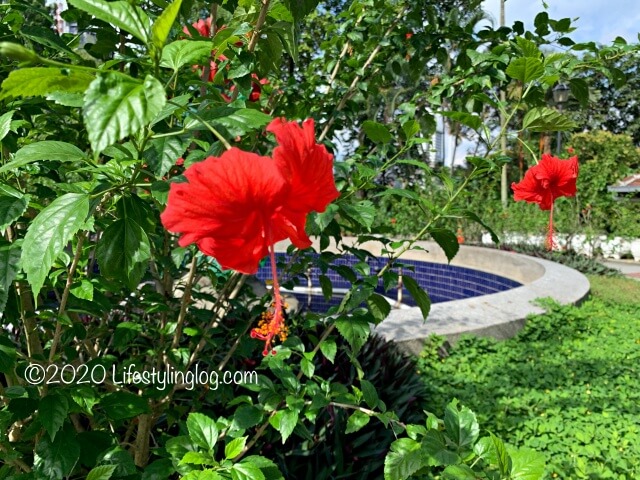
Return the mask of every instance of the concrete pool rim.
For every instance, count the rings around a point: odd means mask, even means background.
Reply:
[[[388,317],[373,330],[385,338],[401,344],[408,351],[418,355],[422,350],[426,339],[435,334],[446,338],[453,343],[464,333],[503,339],[513,337],[524,325],[528,315],[544,313],[544,309],[535,303],[537,299],[550,298],[561,304],[578,304],[589,295],[590,287],[588,279],[578,271],[557,263],[516,253],[483,247],[461,245],[458,253],[451,264],[505,277],[519,282],[523,286],[492,294],[433,304],[428,319],[424,321],[418,307],[393,310]],[[448,263],[444,251],[434,242],[423,241],[415,243],[420,249],[406,252],[400,258],[437,263]],[[377,256],[382,255],[382,242],[369,241],[357,245]],[[347,245],[354,245],[358,239],[345,237],[342,242]],[[283,242],[276,246],[276,251],[285,251],[288,244]],[[319,252],[317,239],[313,247]],[[328,248],[335,251],[335,244]]]

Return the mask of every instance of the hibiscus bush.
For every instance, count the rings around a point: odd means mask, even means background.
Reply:
[[[568,119],[545,105],[544,96],[558,80],[570,80],[575,97],[588,98],[582,81],[574,78],[584,67],[606,69],[607,60],[630,46],[573,45],[570,20],[538,15],[534,32],[525,32],[519,21],[511,28],[477,30],[461,5],[477,12],[479,1],[432,5],[389,1],[245,0],[218,2],[69,0],[69,9],[58,14],[72,29],[59,35],[45,6],[9,1],[0,20],[0,105],[0,305],[2,329],[0,336],[0,479],[259,479],[300,478],[290,459],[324,453],[308,464],[308,479],[362,473],[361,454],[375,458],[367,478],[405,479],[413,475],[468,478],[540,478],[540,456],[511,448],[489,433],[482,434],[472,411],[452,400],[441,419],[431,414],[420,420],[399,406],[406,391],[377,387],[369,363],[380,357],[366,353],[372,326],[384,320],[392,307],[375,289],[397,287],[399,257],[423,237],[435,239],[451,260],[460,248],[448,221],[466,218],[489,229],[481,211],[470,210],[459,200],[471,181],[497,172],[507,159],[495,149],[508,129],[494,129],[484,114],[501,111],[517,132],[574,128]],[[477,133],[487,146],[482,155],[468,157],[471,170],[463,179],[433,171],[427,159],[435,112]],[[279,285],[301,283],[312,266],[320,269],[323,295],[332,297],[331,270],[350,284],[346,294],[325,314],[295,312]],[[374,225],[377,204],[386,197],[406,198],[422,213],[417,233],[408,239],[388,238],[388,228]],[[569,53],[544,54],[540,47],[556,42],[593,52],[593,60],[579,62]],[[374,239],[383,245],[387,263],[374,272],[360,243]],[[430,300],[406,268],[402,280],[427,319]],[[437,182],[442,193],[437,199],[396,185],[402,179],[418,184]],[[538,193],[552,200],[567,192],[543,181]],[[272,272],[267,288],[253,276],[263,261]],[[274,254],[279,241],[289,241],[287,260]],[[347,253],[359,259],[353,267],[339,263]],[[509,99],[499,100],[498,89],[510,89]],[[357,442],[342,437],[362,433]],[[324,449],[331,442],[346,449]]]

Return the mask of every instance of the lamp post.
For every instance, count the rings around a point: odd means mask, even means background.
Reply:
[[[562,112],[562,108],[563,104],[567,102],[569,97],[570,89],[567,85],[563,83],[559,83],[556,87],[554,87],[552,92],[555,105],[557,106],[559,112]],[[557,133],[557,154],[559,158],[561,151],[561,133],[559,130]]]

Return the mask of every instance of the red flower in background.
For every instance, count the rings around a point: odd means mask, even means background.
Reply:
[[[252,89],[248,99],[251,103],[259,100],[262,92],[262,86],[269,83],[266,78],[261,79],[253,72]],[[208,38],[211,36],[211,32],[212,18],[210,17],[205,20],[201,19],[191,25],[198,31],[201,36]],[[208,78],[208,82],[213,82],[218,72],[218,62],[223,62],[229,59],[225,56],[221,54],[215,58],[210,61],[210,66]],[[235,86],[230,80],[225,79],[225,85],[230,85],[229,90],[231,92],[235,91]],[[198,71],[201,76],[204,74],[204,67],[194,64],[193,68]],[[231,102],[233,98],[223,92],[221,95],[226,102]],[[189,29],[185,26],[182,31],[187,35],[191,36]],[[237,47],[242,47],[244,42],[238,41],[233,44]],[[227,27],[224,25],[217,30],[219,31],[223,30]],[[212,50],[212,56],[216,57],[216,50]]]
[[[270,255],[273,276],[274,310],[271,315],[264,318],[261,326],[252,331],[252,336],[265,341],[264,355],[268,354],[273,337],[286,334],[282,313],[282,305],[277,278],[273,244],[288,237],[297,248],[308,248],[311,242],[305,231],[306,218],[310,211],[323,212],[329,203],[339,196],[333,177],[333,157],[324,146],[316,143],[313,119],[306,120],[303,125],[277,118],[268,125],[267,131],[274,133],[278,144],[271,158],[233,148],[225,152],[219,157],[210,157],[187,168],[184,173],[189,183],[171,183],[167,206],[161,216],[162,224],[170,231],[180,233],[179,245],[184,246],[195,243],[203,253],[215,257],[222,267],[250,274],[256,273],[261,259]]]
[[[543,154],[539,163],[529,168],[521,182],[512,184],[515,202],[522,200],[532,203],[537,203],[541,210],[550,210],[550,218],[546,243],[549,250],[553,249],[553,204],[556,199],[563,196],[570,197],[576,195],[576,183],[578,175],[578,158],[574,156],[567,160],[562,160],[549,154]]]

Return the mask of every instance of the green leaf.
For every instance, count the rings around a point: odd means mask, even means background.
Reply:
[[[387,127],[384,125],[374,121],[367,120],[363,122],[362,127],[365,133],[373,142],[378,143],[389,143],[393,138]]]
[[[513,450],[509,452],[511,460],[511,480],[540,480],[544,478],[546,461],[544,455],[538,452],[528,449],[524,449]]]
[[[475,473],[469,466],[465,465],[448,465],[443,472],[444,478],[448,480],[475,480],[478,478]]]
[[[280,434],[282,439],[283,445],[292,433],[298,421],[298,412],[289,410],[279,410],[274,416],[270,417],[269,422]]]
[[[365,229],[370,230],[376,217],[376,208],[372,202],[368,200],[363,200],[354,204],[340,203],[340,211],[358,224],[364,227]]]
[[[421,198],[419,194],[413,191],[401,188],[388,188],[380,193],[374,196],[379,197],[396,196],[406,198],[416,202],[420,202]]]
[[[312,360],[311,360],[305,356],[304,355],[301,359],[300,364],[301,371],[302,371],[304,375],[308,378],[312,378],[314,374],[315,370],[315,366]],[[310,354],[304,354],[307,355],[312,355]]]
[[[147,400],[140,396],[127,392],[122,391],[106,394],[101,400],[100,405],[104,410],[108,417],[114,420],[122,420],[135,417],[140,414],[149,413],[149,406]],[[113,379],[117,381],[122,379]]]
[[[211,57],[212,45],[211,41],[179,40],[166,45],[163,50],[160,65],[164,67],[170,68],[177,72],[182,67],[185,65],[199,64]]]
[[[513,78],[522,82],[527,83],[540,78],[544,75],[544,67],[542,61],[537,58],[529,57],[521,57],[513,60],[506,69],[506,74]]]
[[[374,318],[377,324],[383,321],[389,315],[391,310],[391,305],[384,296],[374,293],[368,297],[366,301],[370,311]]]
[[[371,417],[365,413],[357,410],[348,418],[345,434],[356,432],[365,426],[369,423]]]
[[[96,253],[101,274],[108,278],[118,279],[126,283],[129,288],[135,289],[139,283],[146,270],[146,262],[151,256],[149,239],[145,231],[139,224],[129,217],[125,217],[114,222],[105,230],[98,243]]]
[[[216,463],[212,456],[209,454],[201,453],[203,452],[188,451],[182,458],[179,463],[179,465],[187,464],[198,465],[215,465]]]
[[[456,234],[448,229],[438,228],[429,228],[429,234],[443,250],[449,262],[455,257],[459,250],[459,245]]]
[[[502,477],[507,477],[512,469],[511,460],[504,444],[503,441],[491,433],[490,435],[495,453],[496,465],[498,468]]]
[[[53,264],[75,234],[85,225],[89,211],[89,196],[85,194],[68,193],[56,199],[36,216],[26,233],[22,247],[21,264],[28,281],[32,288],[34,297],[38,295]]]
[[[66,44],[52,29],[35,26],[29,26],[23,25],[20,32],[23,36],[36,43],[47,46],[74,58],[79,58],[79,56],[72,50]]]
[[[448,404],[445,410],[444,423],[446,431],[451,440],[455,443],[459,452],[470,451],[477,440],[479,436],[479,426],[475,414],[468,408],[464,406],[458,407],[458,402],[455,400]]]
[[[15,363],[17,356],[15,345],[5,336],[0,336],[0,373],[11,373],[15,367]]]
[[[215,128],[225,128],[228,134],[233,137],[238,136],[243,136],[249,132],[261,129],[271,121],[270,116],[258,110],[244,108],[238,109],[231,107],[218,107],[199,114],[202,119],[210,124]],[[206,130],[207,128],[201,121],[194,118],[187,118],[185,122],[185,128],[192,130]]]
[[[298,22],[311,12],[315,10],[320,0],[284,0],[285,5],[294,18],[295,22]]]
[[[71,69],[63,68],[34,67],[32,68],[24,68],[11,71],[8,76],[2,83],[2,90],[0,93],[0,100],[10,97],[21,97],[44,96],[54,92],[61,91],[73,93],[74,92],[84,92],[95,78],[94,76],[83,71],[79,71]]]
[[[430,429],[422,440],[422,445],[423,453],[429,455],[432,459],[432,465],[452,465],[460,462],[460,457],[448,448],[446,440],[442,433],[434,429]]]
[[[402,280],[404,285],[411,295],[414,300],[420,308],[423,318],[426,320],[430,311],[431,303],[430,299],[428,295],[418,284],[413,278],[403,273]]]
[[[80,446],[75,438],[75,430],[71,429],[65,429],[57,434],[55,440],[51,441],[47,435],[43,435],[38,442],[35,448],[34,466],[35,478],[60,479],[68,477],[79,459],[80,455]]]
[[[369,336],[370,330],[369,322],[364,318],[355,316],[345,317],[347,318],[342,317],[336,320],[336,326],[340,334],[346,339],[354,353],[357,353],[364,344]]]
[[[102,465],[94,468],[87,474],[86,480],[110,480],[113,474],[116,469],[116,465]]]
[[[234,458],[242,452],[246,444],[247,436],[242,436],[244,437],[239,437],[232,440],[226,444],[225,449],[225,458],[230,460]]]
[[[242,430],[250,428],[258,424],[262,419],[262,413],[259,408],[252,405],[242,405],[236,409],[234,413],[233,420],[234,424],[237,428]]]
[[[569,118],[557,110],[547,107],[535,107],[527,112],[523,120],[523,130],[529,130],[533,132],[560,131],[565,131],[574,129],[577,125]]]
[[[0,167],[0,173],[11,170],[36,161],[45,160],[55,160],[64,162],[79,161],[87,161],[87,155],[75,146],[66,142],[54,141],[42,141],[40,142],[32,143],[25,146],[16,152],[12,161]]]
[[[178,158],[182,156],[187,147],[180,137],[171,136],[173,137],[163,137],[151,140],[149,149],[145,151],[144,156],[151,169],[157,178],[162,178],[175,164]]]
[[[54,441],[57,433],[63,425],[66,418],[69,412],[69,405],[66,397],[55,394],[49,394],[40,400],[38,408],[38,419],[48,433],[52,441]]]
[[[529,57],[538,59],[542,58],[542,53],[536,44],[536,43],[523,37],[517,37],[516,40],[518,46],[522,52],[523,57]]]
[[[182,0],[174,0],[162,13],[155,21],[152,27],[152,43],[158,50],[162,50],[165,44],[171,29],[179,13],[182,2]]]
[[[442,115],[471,128],[474,130],[479,130],[482,125],[482,120],[479,116],[464,112],[456,111],[441,111],[437,113],[439,113]]]
[[[492,241],[497,244],[499,244],[500,240],[496,233],[476,214],[473,212],[468,210],[464,210],[460,213],[465,217],[477,223],[483,227],[488,231],[491,236]]]
[[[323,295],[327,300],[332,298],[333,290],[333,288],[331,280],[326,275],[322,274],[319,277],[319,281],[322,291]]]
[[[16,110],[12,110],[7,112],[0,116],[0,140],[1,142],[10,130],[11,122],[13,114]]]
[[[377,408],[379,400],[377,392],[373,384],[368,381],[364,379],[360,381],[362,393],[366,403],[372,409]]]
[[[29,204],[30,196],[17,191],[7,186],[0,185],[0,231],[4,231],[7,227],[19,218],[26,210]],[[9,188],[12,191],[10,195],[5,193],[9,193]],[[15,191],[16,195],[13,194]]]
[[[80,283],[70,289],[70,293],[77,298],[86,300],[93,301],[94,288],[92,283],[86,279],[82,279]]]
[[[199,446],[209,451],[213,450],[218,440],[218,430],[215,421],[205,415],[198,413],[190,413],[187,419],[187,427],[189,432],[189,436],[192,441]]]
[[[141,8],[133,5],[126,1],[122,0],[108,2],[101,0],[69,0],[69,4],[105,22],[121,29],[131,34],[143,42],[144,44],[148,44],[150,35],[149,31],[150,23],[149,18]]]
[[[162,84],[149,74],[142,83],[126,79],[114,74],[100,75],[91,84],[85,94],[85,101],[83,113],[90,143],[94,152],[99,153],[107,147],[127,136],[138,132],[155,118],[165,105],[166,101],[166,95]]]
[[[424,466],[423,456],[420,443],[408,438],[402,438],[393,442],[389,452],[385,458],[384,467],[384,480],[406,480]]]
[[[337,351],[337,346],[335,340],[332,338],[327,338],[320,344],[320,350],[323,355],[332,363],[334,362]]]
[[[233,465],[230,471],[232,480],[265,480],[265,477],[260,468],[252,464],[253,463],[242,461],[244,462],[237,463]]]
[[[569,81],[569,85],[571,93],[576,99],[580,102],[581,106],[586,107],[589,101],[589,88],[587,83],[585,79],[579,78],[574,78]]]

